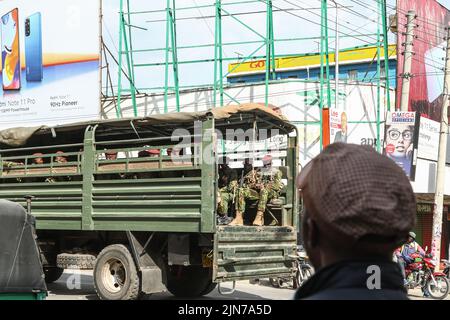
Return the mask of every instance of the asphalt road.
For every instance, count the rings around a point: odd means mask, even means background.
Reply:
[[[48,300],[96,300],[98,299],[94,289],[92,271],[66,270],[60,279],[54,283],[48,285],[49,293]],[[207,295],[201,298],[202,299],[259,300],[285,300],[292,299],[295,290],[288,288],[275,288],[271,286],[268,280],[261,280],[259,284],[252,284],[247,281],[241,281],[236,283],[235,291],[231,294],[227,295],[223,295],[219,293],[217,288]],[[145,299],[152,300],[165,300],[176,299],[169,292],[150,295]],[[225,293],[232,291],[232,283],[225,283],[220,290]]]
[[[66,270],[60,279],[54,283],[48,285],[49,293],[48,300],[97,300],[98,298],[94,290],[92,271]],[[240,281],[236,283],[236,287],[234,292],[228,295],[223,295],[219,293],[217,288],[208,295],[200,299],[241,300],[287,300],[292,299],[295,291],[291,288],[287,287],[281,288],[275,288],[271,286],[267,279],[262,279],[258,284],[252,284],[247,281]],[[170,300],[176,298],[169,293],[161,293],[148,296],[146,299],[151,300]],[[410,298],[414,300],[420,300],[424,299],[420,290],[410,291]],[[222,287],[222,292],[226,293],[231,291],[232,287],[232,283],[225,283]],[[446,300],[450,300],[450,296],[447,296]]]

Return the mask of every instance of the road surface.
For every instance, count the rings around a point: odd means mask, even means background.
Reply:
[[[60,279],[54,283],[48,285],[49,293],[48,300],[97,300],[98,298],[94,290],[92,271],[66,270]],[[262,279],[259,283],[253,284],[248,281],[240,281],[236,283],[236,287],[234,293],[227,295],[223,295],[219,293],[217,288],[209,294],[200,299],[210,299],[249,300],[291,300],[296,290],[287,287],[281,288],[273,288],[266,279]],[[176,298],[169,293],[161,293],[148,296],[146,299],[151,300],[170,300]],[[424,299],[420,290],[410,291],[410,298],[414,300],[420,300]],[[222,292],[229,292],[232,288],[232,283],[225,283],[222,287]],[[447,296],[446,300],[450,300],[450,296]]]

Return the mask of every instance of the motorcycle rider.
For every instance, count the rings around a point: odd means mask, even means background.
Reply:
[[[414,259],[412,256],[415,254],[419,254],[424,258],[426,254],[422,247],[415,241],[416,237],[415,233],[411,231],[408,238],[407,242],[395,251],[395,254],[402,273],[405,286],[407,283],[405,269],[409,264],[414,263]],[[428,293],[424,292],[424,296],[428,296]]]

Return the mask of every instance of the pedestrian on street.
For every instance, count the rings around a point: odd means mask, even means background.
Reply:
[[[409,231],[414,227],[416,206],[415,197],[408,178],[400,167],[393,161],[367,146],[340,143],[330,145],[304,168],[297,179],[297,183],[303,197],[302,234],[305,248],[316,273],[299,288],[295,295],[295,299],[311,299],[315,300],[342,299],[350,300],[357,299],[408,299],[400,269],[392,260],[394,250],[406,241]]]

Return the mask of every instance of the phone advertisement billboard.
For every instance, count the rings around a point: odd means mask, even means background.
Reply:
[[[100,2],[89,0],[0,0],[1,67],[0,104],[0,129],[23,126],[54,125],[100,118],[100,76],[99,72],[100,56],[99,28],[100,10]]]

